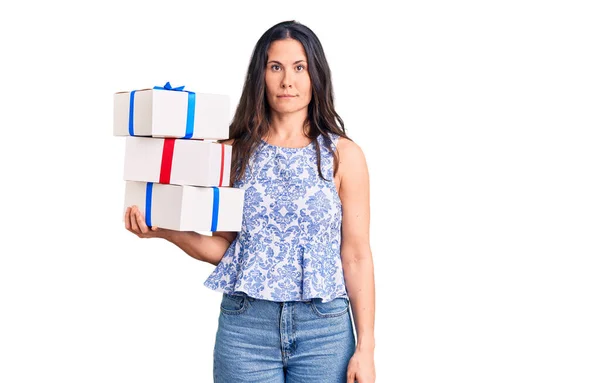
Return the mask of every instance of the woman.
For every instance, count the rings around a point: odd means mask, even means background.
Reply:
[[[241,233],[217,232],[212,236],[147,227],[140,211],[134,206],[126,210],[125,227],[142,238],[158,237],[172,242],[192,257],[217,266],[204,285],[223,294],[214,354],[214,382],[300,382],[371,383],[375,381],[374,352],[374,320],[375,300],[373,264],[369,240],[369,178],[365,158],[359,146],[346,136],[343,122],[334,109],[330,70],[318,38],[309,28],[293,20],[277,24],[265,32],[255,46],[239,104],[230,127],[230,139],[224,142],[233,146],[232,163],[232,186],[245,189],[244,215]],[[356,325],[357,342],[354,336],[349,302]]]

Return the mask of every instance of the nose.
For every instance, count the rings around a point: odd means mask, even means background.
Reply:
[[[281,87],[285,89],[286,88],[290,88],[292,87],[291,82],[291,76],[289,76],[287,72],[284,72],[284,74],[282,80]]]

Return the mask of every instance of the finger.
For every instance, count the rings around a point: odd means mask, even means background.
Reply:
[[[355,376],[354,372],[352,372],[347,375],[347,383],[355,383]]]
[[[131,230],[130,219],[131,207],[127,207],[126,211],[124,216],[125,228],[130,231]]]
[[[143,215],[139,208],[136,207],[136,214],[134,218],[135,223],[136,227],[138,227],[140,235],[148,232],[148,229],[146,223],[145,225],[145,220]]]
[[[142,233],[146,234],[148,231],[148,227],[146,224],[141,212],[137,215],[137,223]]]
[[[137,215],[140,214],[138,209],[136,208],[138,207],[133,207],[131,216],[131,220],[130,220],[133,232],[139,235],[141,232],[139,227],[137,223]]]

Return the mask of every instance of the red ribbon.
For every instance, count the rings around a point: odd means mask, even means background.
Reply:
[[[219,187],[221,187],[222,186],[224,170],[224,161],[225,149],[224,144],[221,144],[221,155],[220,174]]]
[[[169,184],[170,180],[172,164],[173,156],[173,152],[175,140],[174,138],[165,138],[164,140],[162,156],[161,167],[159,179],[159,183],[164,184]]]
[[[169,184],[170,180],[173,157],[175,138],[164,138],[161,165],[159,180],[159,183],[164,184]],[[221,144],[221,157],[220,168],[219,187],[223,187],[224,164],[225,148],[224,144]]]

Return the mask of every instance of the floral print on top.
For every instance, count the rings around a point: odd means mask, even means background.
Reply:
[[[287,301],[309,301],[313,298],[321,298],[325,303],[339,297],[348,298],[344,279],[340,253],[342,212],[340,199],[333,180],[333,155],[327,148],[322,134],[316,140],[320,147],[322,175],[329,181],[319,178],[315,142],[301,148],[290,148],[271,145],[262,141],[251,157],[243,178],[232,186],[245,189],[245,198],[241,230],[228,248],[220,262],[203,284],[210,289],[230,294],[245,293],[254,298],[280,302]],[[334,151],[339,137],[330,133]]]

